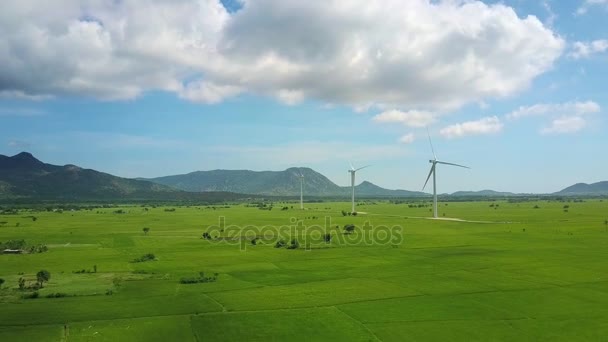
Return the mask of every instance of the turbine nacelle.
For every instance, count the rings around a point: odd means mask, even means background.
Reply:
[[[428,160],[432,165],[430,169],[429,173],[423,186],[422,190],[424,190],[430,179],[433,175],[433,205],[434,217],[436,218],[438,217],[437,200],[436,177],[436,170],[437,164],[441,164],[465,168],[470,169],[470,168],[466,166],[453,163],[445,162],[437,160],[431,138],[427,128],[428,139],[429,137],[429,142],[433,155],[434,160]]]

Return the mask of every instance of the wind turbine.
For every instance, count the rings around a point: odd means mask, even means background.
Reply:
[[[356,172],[362,169],[369,167],[371,165],[368,165],[355,169],[351,162],[350,164],[350,168],[351,167],[348,171],[351,175],[351,179],[352,197],[352,209],[351,213],[355,213],[355,180]]]
[[[428,176],[426,180],[422,189],[423,191],[426,186],[432,174],[433,178],[433,217],[438,218],[437,192],[436,183],[436,168],[437,164],[441,164],[455,166],[470,169],[469,167],[457,164],[445,162],[437,160],[437,159],[432,142],[430,135],[427,130],[429,141],[432,151],[433,155],[433,159],[429,161],[432,165]]]
[[[304,176],[302,172],[300,171],[299,175],[297,175],[300,180],[300,185],[301,189],[300,194],[300,209],[302,210],[304,209],[303,200],[303,190]]]

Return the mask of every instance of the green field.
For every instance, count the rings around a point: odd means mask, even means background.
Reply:
[[[420,208],[380,201],[359,204],[357,216],[343,216],[341,211],[350,208],[350,203],[310,203],[304,212],[294,203],[275,203],[272,211],[242,204],[215,208],[201,206],[164,207],[129,206],[58,212],[23,210],[11,215],[0,215],[0,241],[24,239],[28,245],[46,244],[50,250],[40,254],[0,255],[0,276],[5,282],[0,290],[0,341],[91,341],[330,340],[334,341],[521,340],[603,340],[608,334],[608,230],[604,223],[608,216],[608,201],[590,199],[583,202],[440,202],[440,214],[466,221],[430,220],[429,206]],[[19,290],[19,277],[34,285],[37,271],[47,269],[52,275],[34,300],[22,298],[35,290]],[[278,233],[289,242],[295,235],[300,245],[298,249],[274,248]],[[180,278],[198,278],[201,271],[217,281],[182,285]],[[132,260],[151,252],[157,260],[136,263]],[[344,235],[343,225],[355,224],[355,233]],[[333,235],[330,244],[322,240],[321,232]],[[46,298],[55,292],[67,295],[60,298]],[[201,239],[203,232],[210,232],[212,239]],[[144,234],[142,227],[150,227],[149,234]],[[257,234],[257,245],[250,243]],[[92,273],[73,273],[85,269]],[[219,227],[221,216],[226,226]]]

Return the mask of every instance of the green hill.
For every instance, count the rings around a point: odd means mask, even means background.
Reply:
[[[259,195],[278,196],[300,196],[300,181],[298,176],[301,172],[304,176],[304,192],[306,196],[323,197],[346,197],[350,195],[351,187],[340,187],[323,175],[309,168],[302,167],[300,168],[290,168],[283,171],[220,170],[204,171],[198,171],[186,174],[147,179],[148,180],[160,184],[191,192],[226,191]],[[426,193],[401,190],[390,190],[379,187],[369,182],[365,181],[355,187],[358,196],[379,197],[409,197],[426,196]]]
[[[590,184],[582,183],[578,183],[564,189],[554,194],[557,195],[608,195],[608,181],[599,182]]]
[[[244,195],[221,193],[193,194],[177,190],[170,187],[141,180],[127,179],[89,169],[84,169],[74,165],[59,166],[43,163],[27,152],[23,152],[11,157],[0,155],[0,199],[66,200],[136,200],[218,200],[239,197],[244,197]]]

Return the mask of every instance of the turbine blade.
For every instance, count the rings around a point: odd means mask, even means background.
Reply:
[[[438,164],[441,164],[455,166],[460,167],[468,169],[470,169],[470,167],[466,166],[453,163],[444,162],[440,161],[437,161]]]
[[[433,166],[431,168],[427,178],[422,189],[423,190],[424,190],[430,178],[433,173],[435,168],[435,164],[433,164]]]
[[[430,133],[428,129],[428,126],[427,129],[427,133],[429,141],[432,151],[434,159],[437,160],[436,156],[430,135]]]
[[[359,171],[360,170],[371,166],[372,165],[368,165],[361,167],[355,170],[355,171]]]
[[[355,170],[355,169],[352,163],[349,161],[350,169],[351,170]]]

